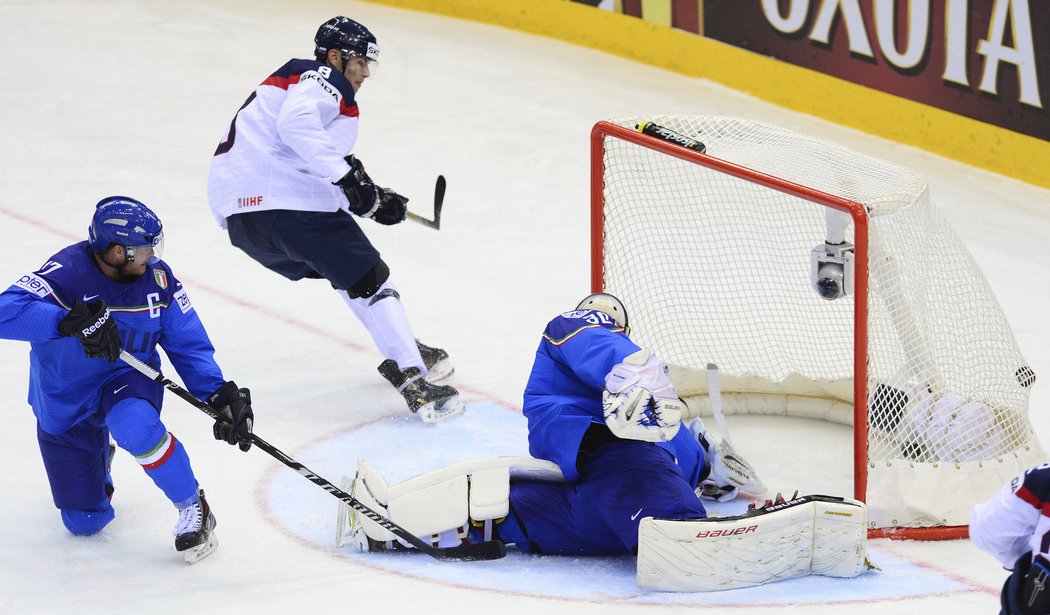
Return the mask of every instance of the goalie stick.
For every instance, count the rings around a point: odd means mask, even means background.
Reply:
[[[729,479],[741,492],[751,495],[757,495],[765,493],[767,488],[752,466],[736,451],[726,422],[721,400],[720,377],[717,365],[713,363],[707,363],[708,392],[712,413],[718,426],[722,441],[719,447],[719,454],[722,462],[730,473]]]
[[[439,175],[435,186],[434,209],[433,219],[432,220],[411,211],[407,211],[407,217],[415,222],[436,230],[440,230],[440,220],[446,186],[446,181],[443,175]]]
[[[708,363],[706,369],[708,385],[709,399],[713,415],[718,426],[720,434],[724,441],[731,447],[733,447],[732,439],[727,426],[721,401],[720,388],[720,379],[717,365],[713,363]]]
[[[500,559],[506,555],[506,547],[502,542],[494,541],[450,547],[435,547],[412,534],[403,528],[365,505],[352,496],[310,470],[258,436],[253,433],[252,438],[253,444],[268,454],[355,509],[368,518],[427,555],[443,561],[472,561]],[[166,378],[159,372],[122,349],[120,355],[123,361],[141,373],[157,382],[206,414],[213,419],[219,421],[228,420],[210,406],[177,384]]]

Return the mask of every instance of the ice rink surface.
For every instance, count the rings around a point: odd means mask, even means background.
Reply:
[[[1025,356],[1043,380],[1050,376],[1050,251],[1050,192],[778,107],[721,87],[562,43],[468,22],[353,2],[250,3],[225,0],[144,3],[131,0],[6,0],[0,4],[0,239],[7,255],[0,263],[0,284],[12,282],[62,247],[84,238],[94,202],[108,194],[128,194],[154,207],[166,225],[166,259],[184,284],[209,330],[226,376],[252,389],[258,434],[333,481],[353,472],[358,457],[369,457],[392,481],[465,457],[525,452],[520,396],[543,325],[588,292],[588,134],[595,120],[666,113],[739,115],[820,137],[912,168],[929,178],[932,196],[974,255],[999,298]],[[364,556],[333,547],[336,500],[257,450],[246,454],[213,441],[207,417],[172,395],[165,401],[165,423],[184,442],[218,519],[219,552],[193,567],[180,561],[169,534],[177,514],[128,455],[120,452],[114,464],[116,520],[97,537],[69,537],[53,507],[35,442],[35,421],[25,401],[28,345],[0,341],[0,381],[4,394],[0,452],[4,508],[0,546],[0,611],[7,613],[477,613],[617,614],[690,609],[716,613],[803,612],[993,614],[1005,571],[966,541],[935,543],[871,541],[872,556],[884,570],[852,580],[802,579],[745,591],[703,595],[648,595],[636,589],[630,560],[511,557],[483,564],[441,564],[422,558]],[[455,423],[427,429],[405,414],[402,401],[375,370],[381,358],[341,300],[322,282],[287,283],[234,249],[209,215],[204,192],[209,158],[234,113],[255,85],[291,57],[309,57],[316,26],[339,13],[369,25],[383,46],[380,69],[359,94],[363,132],[356,150],[374,179],[409,196],[413,210],[428,214],[435,176],[445,174],[449,185],[441,232],[408,223],[392,228],[366,223],[366,230],[390,265],[418,337],[450,351],[469,412]],[[735,442],[774,488],[849,492],[849,475],[827,470],[849,458],[848,429],[809,421],[730,417]],[[1050,385],[1040,381],[1033,389],[1031,418],[1044,443],[1050,442]]]

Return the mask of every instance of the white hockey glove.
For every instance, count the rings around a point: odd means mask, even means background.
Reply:
[[[696,492],[699,497],[722,502],[734,499],[739,491],[751,495],[762,495],[768,490],[752,466],[738,454],[728,442],[724,441],[720,444],[716,444],[708,438],[702,419],[696,418],[689,425],[690,432],[697,438],[705,452],[705,458],[710,466],[709,476],[696,487]]]
[[[666,364],[654,356],[650,350],[642,349],[626,358],[612,369],[606,377],[606,390],[603,394],[603,409],[606,423],[614,435],[620,438],[654,442],[669,441],[677,434],[685,408],[668,377]]]

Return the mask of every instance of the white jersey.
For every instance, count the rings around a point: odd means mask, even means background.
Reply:
[[[994,556],[1008,569],[1012,569],[1019,558],[1031,550],[1033,555],[1042,554],[1047,557],[1050,547],[1050,464],[1044,464],[1028,470],[1012,480],[987,501],[976,505],[972,513],[970,524],[970,538],[978,547]]]
[[[351,171],[344,158],[352,149],[358,134],[358,110],[352,86],[343,74],[315,60],[291,60],[262,82],[248,98],[232,120],[227,134],[215,152],[208,177],[208,196],[211,209],[218,223],[225,229],[227,217],[243,212],[277,209],[307,211],[335,211],[348,205],[342,190],[333,184]]]

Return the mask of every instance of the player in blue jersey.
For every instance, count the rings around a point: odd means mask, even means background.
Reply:
[[[453,373],[446,351],[421,344],[416,340],[389,269],[356,221],[355,216],[391,226],[405,220],[408,200],[392,190],[376,186],[353,151],[358,135],[359,108],[355,96],[370,75],[379,53],[376,37],[364,26],[343,16],[322,23],[315,36],[315,59],[291,59],[258,86],[237,112],[213,157],[208,178],[209,203],[216,221],[227,230],[232,243],[265,267],[291,280],[326,279],[366,328],[384,359],[378,372],[398,389],[412,411],[428,424],[462,414],[465,409],[455,388],[431,384]]]
[[[145,204],[122,195],[102,199],[96,206],[89,229],[89,239],[67,247],[50,257],[39,270],[23,276],[0,295],[0,338],[31,342],[28,401],[37,417],[39,445],[54,502],[68,531],[77,535],[95,535],[114,519],[110,437],[131,455],[177,508],[180,515],[174,531],[176,547],[191,564],[216,549],[215,518],[193,474],[186,450],[159,419],[164,387],[119,360],[121,348],[157,369],[161,368],[157,346],[161,346],[188,389],[229,420],[215,423],[214,436],[247,451],[251,446],[253,416],[249,390],[225,379],[213,356],[215,351],[181,283],[161,257],[163,238],[162,222]]]
[[[1001,615],[1044,615],[1050,612],[1050,512],[1050,464],[1044,464],[1025,471],[1003,487],[988,501],[976,505],[971,516],[970,539],[980,548],[996,557],[1004,567],[1012,572],[1004,584],[1001,594]]]
[[[585,298],[574,311],[563,313],[547,323],[524,394],[523,412],[528,420],[529,451],[533,457],[556,462],[568,483],[514,480],[510,494],[511,517],[497,528],[501,539],[523,550],[549,554],[602,555],[632,553],[637,546],[639,521],[648,516],[671,519],[692,519],[707,516],[695,490],[712,472],[702,443],[680,422],[684,407],[668,377],[666,364],[647,349],[641,349],[628,338],[628,320],[623,304],[611,294],[599,293]]]
[[[707,514],[698,496],[723,501],[735,498],[739,487],[751,487],[757,478],[750,466],[709,442],[701,420],[695,418],[688,427],[681,422],[685,408],[669,378],[666,364],[647,349],[642,349],[628,338],[627,313],[618,298],[603,292],[587,296],[575,309],[551,319],[544,332],[524,395],[523,412],[528,421],[529,450],[534,460],[553,462],[560,471],[534,467],[510,480],[506,491],[478,496],[483,487],[472,482],[472,497],[481,497],[487,505],[478,511],[471,509],[471,522],[485,529],[472,531],[467,538],[459,528],[429,527],[440,519],[455,519],[462,510],[455,486],[447,483],[429,505],[398,506],[403,522],[435,530],[442,540],[496,538],[525,552],[570,555],[610,555],[634,553],[639,541],[639,525],[644,517],[679,520],[702,519]],[[355,497],[376,509],[385,508],[389,492],[382,477],[367,463],[360,465],[353,487]],[[365,550],[396,548],[385,532],[349,510],[350,538]],[[456,474],[447,468],[435,473],[441,482]],[[509,508],[491,507],[505,497]],[[416,476],[421,491],[428,482]],[[500,518],[484,517],[496,509]]]

